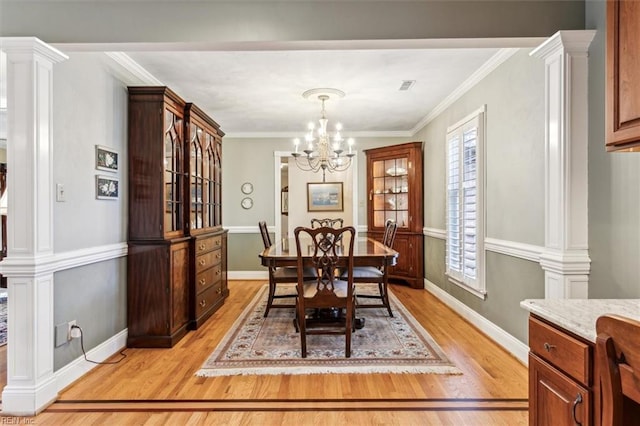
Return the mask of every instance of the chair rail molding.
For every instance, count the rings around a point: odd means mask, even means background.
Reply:
[[[485,238],[484,246],[486,251],[490,251],[536,262],[540,262],[540,257],[545,249],[544,247],[523,243],[492,238]]]
[[[545,248],[540,257],[540,263],[545,272],[545,298],[588,298],[588,278],[590,270],[590,259],[588,253],[588,163],[588,49],[595,35],[595,30],[578,30],[574,31],[559,31],[529,54],[545,61]]]
[[[31,265],[31,269],[22,274],[13,274],[11,268],[7,269],[8,292],[8,333],[7,362],[7,384],[2,393],[2,410],[5,415],[34,415],[56,399],[58,391],[54,374],[53,315],[53,273],[39,264],[53,255],[53,202],[54,198],[53,167],[53,114],[52,109],[54,64],[69,59],[65,54],[34,37],[7,37],[0,40],[7,62],[7,140],[8,176],[7,185],[9,189],[7,242],[9,256],[4,260],[9,264],[22,262]]]
[[[446,230],[442,229],[425,227],[423,229],[423,235],[438,239],[446,240],[446,235],[447,237]]]

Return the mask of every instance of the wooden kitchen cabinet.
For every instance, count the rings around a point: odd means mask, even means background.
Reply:
[[[594,349],[592,344],[532,315],[529,320],[529,423],[533,426],[574,426],[578,424],[585,426],[593,424],[593,376]]]
[[[367,204],[368,236],[382,242],[386,221],[390,219],[395,221],[398,225],[394,248],[399,253],[397,264],[389,269],[389,278],[403,280],[414,288],[424,288],[423,221],[423,193],[422,142],[413,142],[398,145],[365,150],[367,161]]]
[[[607,0],[606,75],[606,147],[608,151],[640,151],[640,3],[636,0]]]

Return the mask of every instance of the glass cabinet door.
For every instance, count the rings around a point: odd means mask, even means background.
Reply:
[[[182,193],[183,175],[183,119],[179,116],[169,109],[165,109],[164,154],[165,215],[164,226],[165,234],[183,230],[182,210],[183,208],[182,201],[184,198]]]
[[[397,222],[399,228],[407,228],[409,225],[409,208],[408,157],[400,157],[400,158],[377,160],[372,162],[372,188],[373,226],[377,228],[384,228],[386,220],[392,220]]]
[[[213,227],[219,224],[215,221],[215,141],[215,137],[207,132],[206,139],[206,149],[204,157],[204,172],[205,176],[204,181],[205,189],[204,193],[206,194],[205,201],[205,227]]]
[[[214,175],[213,184],[213,203],[212,208],[214,212],[214,222],[216,226],[222,225],[222,149],[222,145],[220,139],[215,139],[213,155],[213,177]]]
[[[190,133],[191,138],[189,146],[190,148],[190,169],[189,173],[190,177],[189,193],[190,201],[189,219],[191,229],[199,229],[203,227],[203,191],[204,181],[203,158],[203,130],[195,124],[191,122],[190,127]]]

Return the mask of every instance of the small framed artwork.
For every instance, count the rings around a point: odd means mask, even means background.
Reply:
[[[118,152],[111,148],[105,146],[97,145],[95,147],[95,157],[96,169],[105,171],[116,172],[118,171]]]
[[[339,212],[343,211],[343,182],[333,182],[331,183],[307,183],[307,187],[308,207],[307,211],[312,212],[331,212],[329,211]]]
[[[96,198],[99,199],[113,200],[118,199],[119,195],[119,179],[109,176],[96,175]]]

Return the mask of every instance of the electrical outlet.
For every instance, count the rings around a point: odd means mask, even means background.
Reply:
[[[66,323],[57,324],[55,327],[55,347],[59,347],[67,343],[68,341],[68,323],[64,322]]]
[[[73,321],[69,321],[68,324],[67,341],[73,340],[72,339],[72,326],[76,325],[76,320],[71,320]]]
[[[60,183],[56,183],[56,201],[59,202],[65,202],[66,200],[64,185]]]

